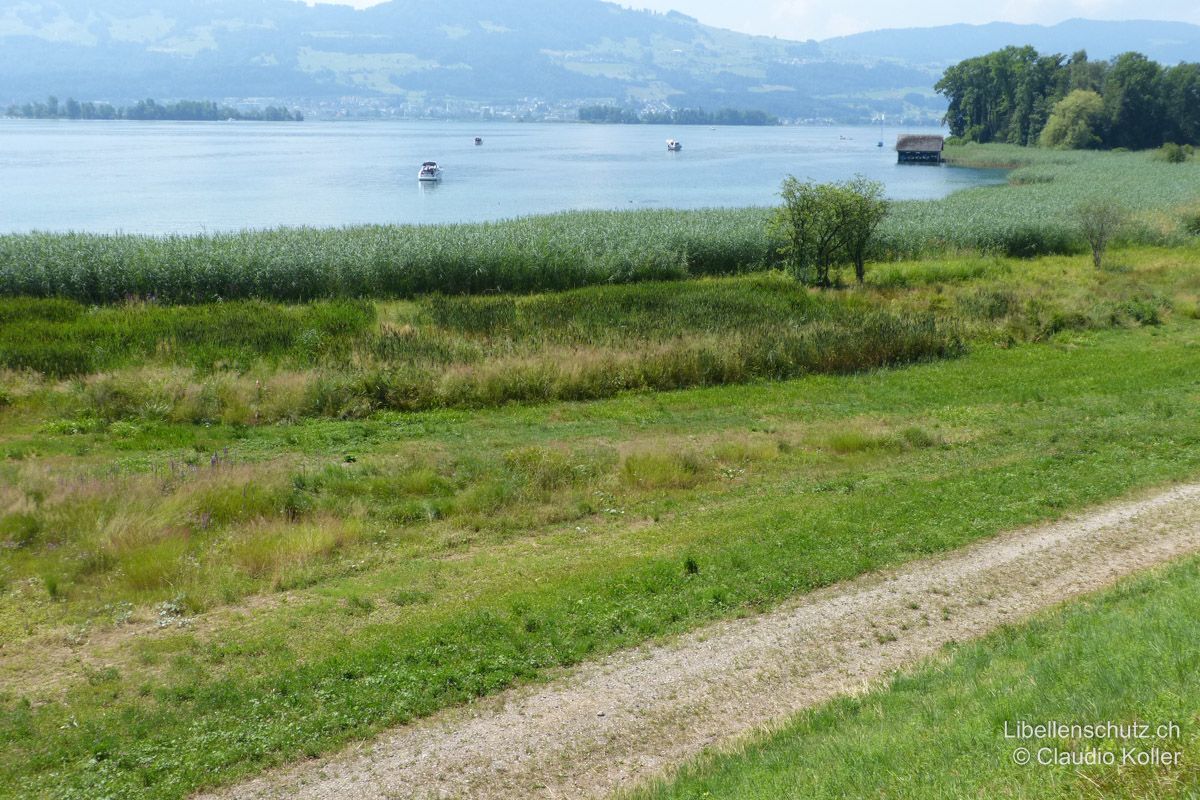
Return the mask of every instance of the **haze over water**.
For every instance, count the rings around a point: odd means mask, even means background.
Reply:
[[[885,148],[877,148],[878,127],[734,127],[412,122],[199,123],[91,122],[0,120],[0,232],[77,231],[166,234],[284,226],[338,226],[359,224],[471,222],[569,210],[768,205],[776,203],[780,181],[789,174],[821,181],[848,179],[857,172],[884,182],[894,199],[934,199],[966,187],[1004,180],[998,171],[897,165],[893,146],[897,130],[884,129]],[[417,185],[416,169],[426,159],[438,160],[446,170],[440,185]],[[666,138],[682,140],[683,152],[666,152]]]

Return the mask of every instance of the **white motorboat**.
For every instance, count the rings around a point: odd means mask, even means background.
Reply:
[[[431,161],[425,161],[422,165],[418,173],[418,181],[423,182],[436,182],[441,180],[441,175],[442,171],[437,162]]]
[[[678,141],[674,139],[668,139],[666,143],[667,150],[671,152],[679,152],[682,148],[682,144]]]

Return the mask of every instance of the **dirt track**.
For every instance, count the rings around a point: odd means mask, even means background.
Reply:
[[[842,693],[860,691],[885,673],[936,652],[946,642],[971,638],[1077,595],[1103,587],[1126,575],[1200,550],[1200,485],[1187,485],[1144,500],[1114,505],[1061,523],[1008,533],[941,557],[825,589],[760,617],[716,624],[664,646],[624,652],[564,674],[550,684],[518,690],[396,730],[324,760],[300,763],[204,798],[218,798],[423,798],[596,798],[663,772],[706,747],[723,743]]]

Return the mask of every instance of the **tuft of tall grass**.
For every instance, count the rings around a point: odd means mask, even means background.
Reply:
[[[697,454],[671,450],[651,449],[629,454],[622,464],[621,477],[625,484],[641,489],[685,489],[694,487],[706,479],[709,470]]]
[[[230,546],[230,554],[233,562],[249,576],[260,579],[271,577],[278,583],[287,579],[289,573],[307,566],[313,562],[327,559],[338,550],[356,542],[361,537],[361,526],[356,523],[324,518],[297,524],[281,521],[264,520],[240,530]]]
[[[744,464],[772,460],[778,457],[781,451],[779,442],[767,439],[744,437],[725,438],[713,446],[713,455],[718,461],[733,464]]]
[[[156,591],[170,585],[180,571],[182,560],[188,548],[188,543],[185,538],[178,536],[171,536],[153,543],[131,548],[120,561],[121,581],[130,589],[137,593]]]
[[[834,452],[841,454],[851,454],[881,449],[895,448],[898,442],[891,435],[864,430],[860,428],[850,428],[832,433],[826,440],[826,445]]]
[[[41,541],[43,529],[43,521],[36,513],[18,512],[0,516],[0,546],[5,546],[15,549],[34,546]]]
[[[568,453],[555,449],[535,446],[531,446],[511,451],[505,455],[505,464],[514,476],[536,491],[547,492],[571,486],[590,476],[592,464],[576,464]]]

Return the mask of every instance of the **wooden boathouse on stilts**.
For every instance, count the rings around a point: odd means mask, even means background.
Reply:
[[[902,134],[898,137],[896,147],[899,163],[941,164],[943,156],[944,140],[943,136]]]

